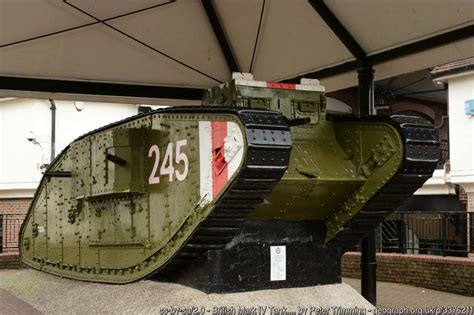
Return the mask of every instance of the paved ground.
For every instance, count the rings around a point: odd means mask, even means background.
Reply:
[[[62,278],[29,269],[0,271],[0,287],[29,304],[38,310],[46,314],[155,314],[164,315],[163,310],[172,307],[188,307],[188,312],[191,307],[206,308],[206,313],[195,313],[191,315],[216,315],[213,311],[218,310],[222,311],[218,315],[291,315],[283,312],[270,312],[270,307],[282,308],[287,307],[288,311],[297,311],[300,306],[312,306],[329,307],[333,306],[367,308],[371,310],[372,306],[347,284],[339,284],[302,288],[283,289],[227,294],[209,294],[177,284],[145,280],[126,285],[111,285],[77,281]],[[265,314],[261,313],[261,309],[243,314],[238,314],[238,307],[267,307]],[[224,312],[224,305],[230,311],[229,307],[234,307],[235,312]],[[12,314],[1,312],[4,308],[0,307],[0,314]],[[17,314],[28,314],[18,310]],[[0,298],[0,306],[4,302]],[[169,312],[165,315],[175,315]]]
[[[30,305],[14,295],[3,289],[0,289],[0,314],[32,314],[30,315],[43,314],[37,310]]]
[[[147,314],[151,313],[165,315],[159,312],[173,306],[204,307],[208,309],[208,314],[196,313],[192,315],[212,315],[216,307],[262,306],[287,307],[289,311],[297,311],[299,306],[316,306],[329,307],[335,305],[346,307],[371,307],[357,292],[360,288],[360,280],[346,278],[343,284],[305,288],[284,289],[230,294],[208,294],[176,284],[151,281],[141,281],[127,285],[108,285],[68,280],[32,270],[21,270],[0,270],[0,314],[65,314],[127,314],[132,313]],[[393,308],[406,307],[412,309],[420,307],[443,306],[474,306],[474,298],[416,287],[385,282],[377,282],[379,308],[389,307]],[[268,309],[266,315],[284,315],[272,313]],[[262,315],[257,312],[244,315]],[[236,314],[222,313],[218,315],[238,315]]]
[[[387,282],[377,282],[377,307],[381,308],[386,307],[399,308],[397,307],[418,308],[425,308],[433,306],[470,306],[474,307],[474,298],[455,294],[423,288],[406,285]],[[343,281],[353,287],[360,293],[360,280],[358,279],[344,278]]]

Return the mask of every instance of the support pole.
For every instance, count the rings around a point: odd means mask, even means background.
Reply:
[[[51,108],[50,106],[51,114],[51,148],[50,159],[50,163],[54,160],[55,156],[55,152],[56,132],[56,106],[54,100],[50,99],[49,102],[50,100]]]
[[[361,242],[361,288],[362,296],[375,306],[376,304],[376,267],[375,238],[375,230],[372,230]]]
[[[308,0],[310,4],[327,25],[352,54],[356,60],[350,63],[350,67],[362,65],[358,72],[358,78],[359,82],[358,91],[358,115],[361,116],[375,115],[374,100],[374,72],[371,61],[364,49],[361,46],[327,6],[323,0]],[[375,239],[375,230],[372,230],[368,236],[361,241],[361,277],[362,295],[370,302],[375,305],[376,303],[376,278]],[[346,69],[347,64],[341,66]]]
[[[371,65],[366,64],[358,70],[358,83],[359,81],[358,90],[358,96],[359,116],[366,116],[375,114],[374,109],[374,71]]]
[[[408,218],[406,214],[405,213],[401,213],[400,218],[400,222],[399,241],[399,247],[400,251],[402,254],[406,254],[408,245],[407,240],[407,226]]]
[[[375,306],[376,304],[376,259],[375,230],[372,230],[361,242],[361,288],[362,296]],[[358,70],[358,77],[359,81],[358,92],[358,112],[360,116],[374,115],[374,71],[371,64],[365,64],[362,68]]]

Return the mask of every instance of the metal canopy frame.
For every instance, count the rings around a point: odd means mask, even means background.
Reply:
[[[474,25],[470,25],[464,27],[411,43],[372,55],[368,56],[368,61],[374,65],[389,61],[435,48],[473,37],[474,31]],[[356,70],[362,66],[361,62],[358,60],[354,60],[331,67],[326,68],[299,76],[297,76],[283,81],[286,82],[297,82],[302,78],[316,78],[320,79],[342,74]]]
[[[363,63],[367,63],[367,54],[346,28],[343,25],[326,5],[322,0],[309,0],[309,3],[330,28],[333,32],[344,45],[359,62]]]
[[[474,24],[428,38],[368,56],[350,33],[330,10],[322,0],[308,0],[311,5],[339,39],[353,55],[355,60],[284,80],[282,81],[296,83],[303,77],[320,79],[355,71],[366,65],[374,65],[435,48],[472,37],[474,33]],[[125,84],[90,81],[59,80],[11,76],[0,76],[0,89],[7,90],[37,92],[53,92],[71,94],[81,94],[92,95],[173,99],[200,100],[203,92],[200,88],[177,87],[154,85]],[[232,51],[230,44],[214,6],[212,0],[202,0],[202,3],[230,71],[244,71],[238,67],[238,61]],[[119,15],[103,20],[97,18],[82,10],[83,13],[92,17],[96,21],[79,26],[22,40],[0,46],[1,48],[58,34],[101,23],[106,26],[111,27],[107,22],[111,20],[167,5],[175,1],[171,0],[166,2],[139,10]],[[156,50],[142,41],[138,42],[154,50]],[[62,0],[66,4],[72,6],[67,0]],[[179,61],[169,55],[171,60]],[[265,6],[263,1],[262,14]],[[119,30],[125,36],[130,37]]]
[[[202,3],[207,15],[209,21],[215,34],[217,40],[227,63],[228,67],[231,72],[239,72],[239,68],[233,53],[231,49],[225,33],[223,30],[214,6],[212,2],[208,0],[202,0]]]
[[[201,100],[203,95],[203,89],[197,88],[174,87],[166,86],[139,85],[84,81],[77,81],[16,77],[0,76],[0,89],[18,91],[44,92],[72,94],[82,94],[99,96],[112,96],[129,97],[167,99],[188,100]]]

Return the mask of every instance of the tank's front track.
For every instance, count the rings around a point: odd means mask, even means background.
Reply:
[[[120,270],[104,267],[88,268],[66,265],[59,261],[52,261],[47,258],[33,258],[33,263],[23,260],[28,265],[51,273],[82,280],[116,283],[125,283],[141,279],[156,271],[165,273],[177,269],[183,264],[204,253],[208,250],[222,248],[239,230],[239,226],[271,190],[274,184],[279,181],[288,167],[291,148],[291,137],[288,122],[280,113],[266,110],[244,108],[200,107],[178,107],[162,109],[131,117],[103,127],[79,137],[76,141],[154,114],[167,115],[185,115],[188,119],[195,115],[197,121],[209,115],[234,115],[243,127],[242,132],[247,147],[244,154],[243,161],[235,176],[219,198],[205,207],[211,207],[210,213],[197,226],[189,237],[182,242],[180,238],[188,232],[182,233],[180,229],[164,248],[165,255],[172,257],[165,259],[163,264],[158,265],[159,258],[156,253],[135,265]],[[57,160],[52,162],[50,169],[55,167]],[[182,229],[189,229],[185,222]],[[46,182],[43,177],[40,187]],[[69,150],[68,146],[60,155]],[[23,226],[21,234],[24,234],[25,226]]]
[[[209,250],[222,249],[240,230],[240,225],[264,199],[266,195],[270,193],[274,185],[278,182],[285,172],[288,166],[291,148],[291,137],[289,127],[286,119],[278,113],[264,111],[244,109],[235,109],[234,112],[239,116],[245,127],[248,147],[244,164],[239,173],[230,187],[217,203],[210,214],[198,227],[192,235],[166,265],[157,272],[161,275],[169,275],[175,273],[194,258],[204,254]]]

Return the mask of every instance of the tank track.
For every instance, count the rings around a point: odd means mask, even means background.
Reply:
[[[279,113],[266,111],[243,109],[236,109],[235,111],[245,125],[248,146],[247,155],[244,159],[244,164],[234,181],[217,202],[214,208],[207,218],[203,221],[175,255],[169,260],[167,264],[154,273],[160,276],[166,276],[175,275],[194,259],[207,253],[208,250],[216,250],[224,248],[240,230],[240,224],[246,219],[271,191],[274,185],[281,179],[288,167],[291,149],[291,139],[290,130],[287,120]]]
[[[408,198],[430,178],[439,160],[440,154],[439,142],[433,125],[421,118],[413,116],[394,115],[389,117],[332,117],[332,121],[340,121],[380,122],[389,124],[396,128],[401,136],[404,147],[404,157],[402,163],[397,172],[381,190],[352,218],[346,224],[343,230],[328,242],[328,246],[336,246],[346,250],[353,248],[369,232],[378,226],[390,214]]]

